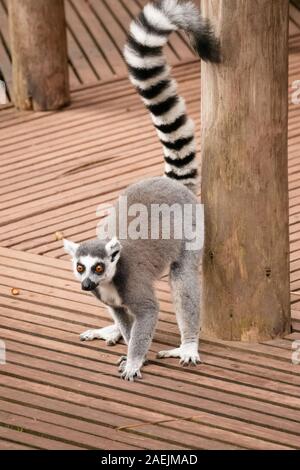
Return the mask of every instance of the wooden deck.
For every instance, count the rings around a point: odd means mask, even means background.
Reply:
[[[109,51],[102,40],[91,48],[86,31],[99,23],[95,10],[106,25],[111,21],[102,12],[114,14],[116,36],[110,38],[121,49],[122,39],[121,33],[139,1],[94,1],[68,0],[67,5],[69,33],[80,47],[81,55],[70,48],[70,67],[81,79],[73,83],[72,106],[58,113],[17,113],[10,105],[1,110],[0,129],[1,140],[0,235],[0,339],[6,343],[7,364],[0,366],[0,449],[300,449],[300,366],[292,365],[292,342],[300,338],[300,106],[290,104],[289,149],[291,264],[291,297],[293,313],[293,333],[284,339],[255,345],[214,341],[203,338],[200,346],[203,363],[198,368],[180,368],[176,359],[157,360],[155,355],[158,350],[177,345],[179,338],[167,283],[162,279],[158,284],[161,313],[150,355],[150,363],[144,368],[143,381],[134,384],[121,381],[118,376],[116,362],[119,356],[125,353],[125,344],[107,348],[104,342],[80,343],[78,336],[85,329],[107,325],[109,320],[106,312],[90,294],[81,292],[62,249],[62,242],[55,239],[57,230],[76,242],[95,237],[98,204],[115,200],[119,192],[130,183],[145,177],[162,173],[161,148],[146,112],[124,74],[123,63],[107,53],[113,73],[104,77],[95,50]],[[199,63],[190,55],[181,36],[175,36],[168,54],[175,50],[177,59],[173,55],[174,73],[199,130]],[[300,14],[292,8],[290,47],[290,84],[300,78]],[[7,38],[4,17],[0,12],[2,39]],[[93,67],[99,67],[98,76],[90,74]],[[12,295],[11,288],[17,289],[18,295]],[[5,7],[4,1],[0,0],[0,9]]]

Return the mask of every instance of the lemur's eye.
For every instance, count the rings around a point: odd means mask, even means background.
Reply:
[[[95,267],[95,272],[98,274],[102,274],[104,271],[104,265],[99,263],[99,265],[98,263]]]
[[[85,271],[85,267],[81,264],[78,263],[77,266],[77,270],[79,273],[83,273]]]

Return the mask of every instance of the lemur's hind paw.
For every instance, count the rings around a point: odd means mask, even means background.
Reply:
[[[195,365],[201,362],[201,360],[198,351],[198,345],[195,341],[195,343],[190,343],[184,344],[177,348],[170,350],[166,350],[158,352],[157,357],[160,358],[164,358],[173,357],[180,358],[180,365],[186,366],[190,364]]]
[[[110,325],[101,329],[96,329],[88,330],[81,334],[80,336],[80,340],[83,341],[91,341],[95,339],[101,339],[105,340],[107,345],[114,345],[120,340],[121,336],[120,330],[119,329],[117,325]]]

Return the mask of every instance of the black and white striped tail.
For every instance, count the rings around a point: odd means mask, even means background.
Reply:
[[[196,156],[196,148],[194,134],[194,122],[187,116],[185,102],[177,93],[177,86],[176,81],[170,77],[170,68],[163,53],[163,46],[167,43],[170,33],[179,29],[185,30],[188,34],[194,48],[202,59],[214,62],[219,62],[219,45],[207,20],[203,19],[194,4],[190,1],[170,0],[161,0],[146,5],[138,17],[131,23],[129,36],[124,49],[124,55],[129,71],[129,77],[150,112],[151,116],[164,150],[165,168],[165,175],[182,182],[193,190],[197,182],[198,174]]]

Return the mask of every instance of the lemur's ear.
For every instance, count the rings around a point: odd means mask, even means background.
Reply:
[[[68,253],[72,256],[74,256],[78,247],[79,247],[79,244],[76,243],[66,239],[63,240],[64,246],[64,248],[67,253]]]
[[[117,238],[115,237],[107,243],[105,247],[105,249],[107,253],[107,255],[111,257],[111,261],[115,261],[116,260],[120,257],[120,253],[122,248],[121,244]]]

